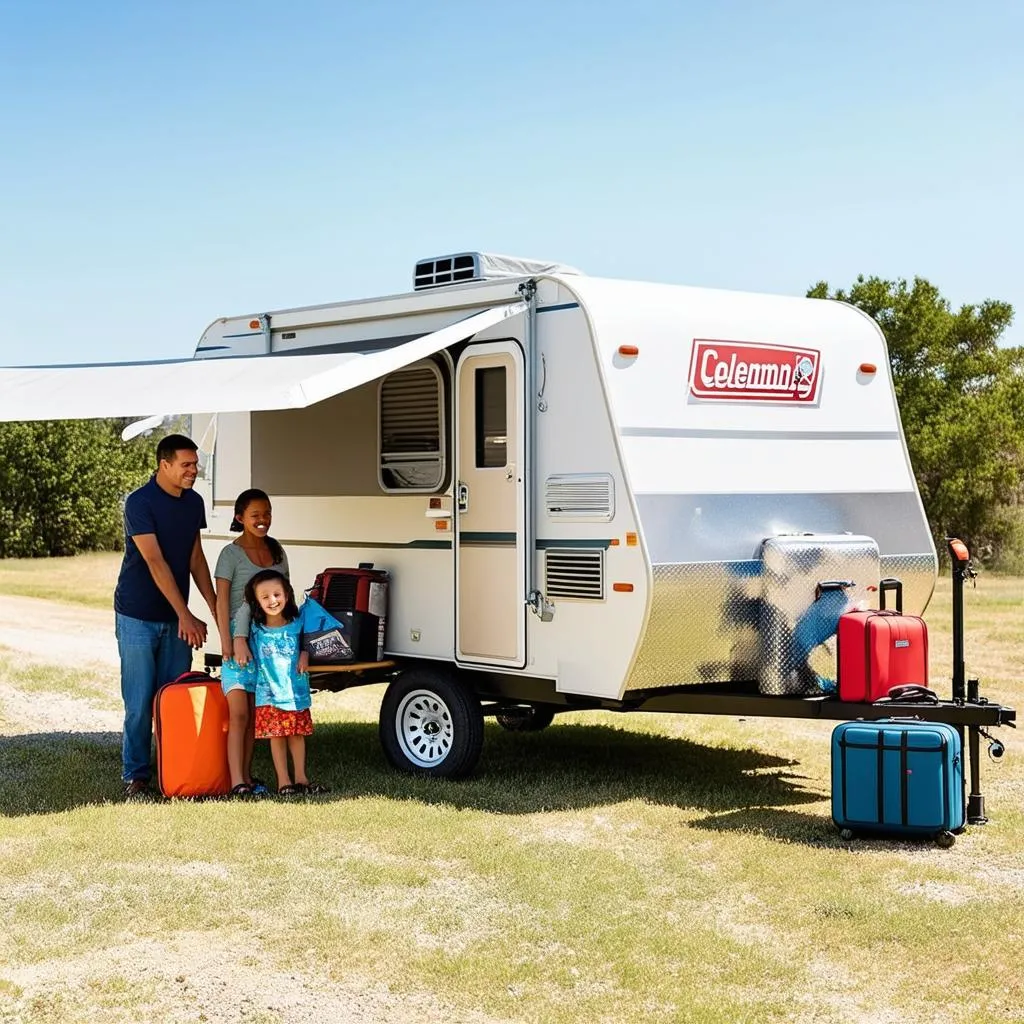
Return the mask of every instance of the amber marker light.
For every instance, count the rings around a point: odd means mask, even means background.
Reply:
[[[638,542],[638,535],[634,532],[627,532],[625,538],[626,542],[626,546],[631,546],[629,547],[637,546]]]
[[[620,542],[619,538],[611,538],[609,542],[609,546],[619,546]]]
[[[634,588],[632,583],[617,582],[612,585],[613,592],[626,593],[632,593]]]
[[[859,372],[868,375],[876,374],[877,370],[876,364],[865,362],[860,364],[859,368]]]
[[[639,353],[638,347],[634,345],[623,344],[618,347],[618,355],[625,357],[636,357]]]
[[[249,327],[254,330],[259,329],[261,325],[260,321],[254,319],[249,322]]]

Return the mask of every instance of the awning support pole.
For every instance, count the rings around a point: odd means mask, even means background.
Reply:
[[[545,599],[539,583],[536,552],[536,521],[535,480],[536,450],[536,415],[546,410],[546,403],[541,400],[537,388],[537,362],[540,357],[537,340],[537,282],[531,279],[519,285],[518,290],[527,304],[525,315],[525,425],[525,442],[526,450],[523,468],[525,503],[525,553],[527,573],[526,604],[543,622],[552,621],[555,607]]]

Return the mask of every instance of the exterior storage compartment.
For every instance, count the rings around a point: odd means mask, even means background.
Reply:
[[[765,540],[762,550],[762,596],[759,627],[759,689],[767,695],[803,695],[822,691],[822,680],[835,680],[836,669],[834,638],[840,616],[850,608],[868,608],[879,579],[879,547],[871,537],[854,535],[805,534],[776,536]]]

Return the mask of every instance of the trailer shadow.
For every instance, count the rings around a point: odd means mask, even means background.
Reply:
[[[805,804],[823,799],[814,782],[800,776],[797,762],[757,749],[706,746],[683,739],[634,732],[601,725],[555,725],[540,733],[512,734],[488,723],[483,753],[476,771],[469,779],[454,781],[409,776],[394,770],[384,759],[375,723],[326,723],[318,726],[307,747],[310,775],[329,786],[331,794],[317,799],[329,801],[369,796],[509,814],[578,809],[635,799],[720,814],[726,812],[749,813],[769,806]],[[95,733],[45,733],[0,737],[0,816],[52,813],[81,806],[121,800],[119,732]],[[273,776],[266,744],[258,744],[253,772],[271,780]]]
[[[372,795],[509,814],[578,809],[637,799],[673,806],[717,812],[773,804],[793,805],[820,801],[821,793],[804,787],[807,780],[788,769],[798,768],[798,763],[754,748],[711,747],[678,738],[633,732],[602,725],[554,725],[540,733],[511,733],[488,723],[480,764],[470,778],[456,782],[412,777],[390,770],[379,747],[376,725],[329,724],[314,735],[309,754],[311,770],[331,784],[333,799]]]
[[[826,814],[810,814],[767,806],[755,806],[712,815],[690,822],[691,827],[710,831],[725,832],[740,832],[758,835],[777,841],[815,847],[837,847],[850,845],[840,839],[838,831]]]

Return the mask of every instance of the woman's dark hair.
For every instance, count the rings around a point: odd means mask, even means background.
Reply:
[[[240,493],[236,499],[234,507],[234,514],[229,528],[231,532],[243,532],[243,527],[238,518],[243,515],[250,504],[255,501],[265,501],[270,505],[270,499],[266,492],[257,488],[250,488]],[[281,544],[275,539],[268,535],[265,539],[275,564],[281,564],[284,559],[284,553]]]
[[[299,616],[299,611],[297,606],[293,589],[287,577],[277,570],[268,569],[255,573],[247,583],[245,589],[245,598],[250,607],[252,620],[261,625],[266,625],[266,614],[257,599],[255,593],[256,587],[263,583],[276,580],[282,583],[287,597],[286,604],[281,613],[286,622],[291,622]]]

